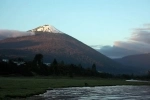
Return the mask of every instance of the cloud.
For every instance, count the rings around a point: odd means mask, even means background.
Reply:
[[[107,56],[111,58],[119,58],[123,57],[127,55],[139,54],[142,52],[137,51],[124,48],[123,48],[116,46],[105,46],[101,47],[98,51]]]
[[[123,57],[128,55],[139,54],[146,53],[150,53],[150,24],[144,24],[142,28],[135,28],[132,33],[130,37],[125,41],[115,41],[113,46],[105,46],[101,47],[98,51],[99,51],[105,55],[111,58],[116,58]]]
[[[11,37],[15,38],[13,37],[20,37],[25,36],[36,35],[33,33],[29,32],[25,32],[13,30],[0,30],[0,40],[8,38],[13,38]]]
[[[132,30],[137,31],[135,30],[139,31],[146,30],[150,30],[150,24],[144,24],[142,28],[135,28]]]
[[[150,44],[150,31],[146,30],[148,31],[144,30],[141,30],[133,32],[131,38],[129,40],[140,42],[142,42]]]
[[[98,49],[104,46],[102,45],[91,45],[89,46],[95,49]]]

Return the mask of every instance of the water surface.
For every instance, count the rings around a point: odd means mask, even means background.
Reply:
[[[51,90],[49,90],[45,93],[39,95],[45,100],[150,100],[150,86],[101,86],[99,87],[77,87],[67,88],[63,88]]]

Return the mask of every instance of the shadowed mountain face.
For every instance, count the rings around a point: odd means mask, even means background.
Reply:
[[[35,35],[31,36],[27,36],[12,38],[10,38],[3,40],[0,41],[0,55],[3,57],[11,57],[9,58],[16,57],[21,57],[29,59],[34,59],[32,58],[36,55],[34,54],[40,53],[44,55],[44,62],[50,62],[55,58],[59,61],[63,61],[66,63],[82,64],[85,67],[91,67],[94,62],[97,66],[97,69],[103,71],[115,73],[116,72],[120,72],[119,70],[121,66],[117,63],[98,52],[90,47],[86,45],[74,38],[66,34],[58,33],[40,32],[36,32]]]
[[[117,59],[114,60],[122,64],[127,66],[131,66],[137,70],[139,70],[139,72],[143,73],[147,73],[148,71],[149,69],[150,71],[150,53],[146,54],[144,54],[132,55]]]

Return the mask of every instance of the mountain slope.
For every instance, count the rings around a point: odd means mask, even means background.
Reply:
[[[150,53],[146,54],[144,54],[132,55],[117,59],[114,60],[124,65],[132,66],[136,69],[138,69],[142,72],[140,73],[146,73],[149,69],[150,71]]]
[[[97,68],[98,70],[107,72],[116,73],[120,72],[121,73],[122,66],[114,61],[105,56],[97,51],[88,46],[74,38],[66,34],[59,33],[55,34],[52,32],[46,32],[42,30],[43,31],[31,31],[35,33],[35,35],[29,36],[18,37],[5,39],[0,41],[0,56],[3,57],[15,58],[16,57],[21,57],[29,59],[33,59],[34,55],[38,53],[40,53],[44,55],[44,62],[53,62],[51,61],[55,58],[59,61],[63,61],[66,63],[70,63],[81,64],[85,67],[91,67],[94,62],[97,66]]]

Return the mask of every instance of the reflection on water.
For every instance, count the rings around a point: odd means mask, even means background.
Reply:
[[[45,93],[40,95],[41,96],[46,100],[78,100],[150,100],[150,87],[148,86],[103,86],[99,87],[78,87],[66,88],[62,88],[53,90],[49,90]]]

